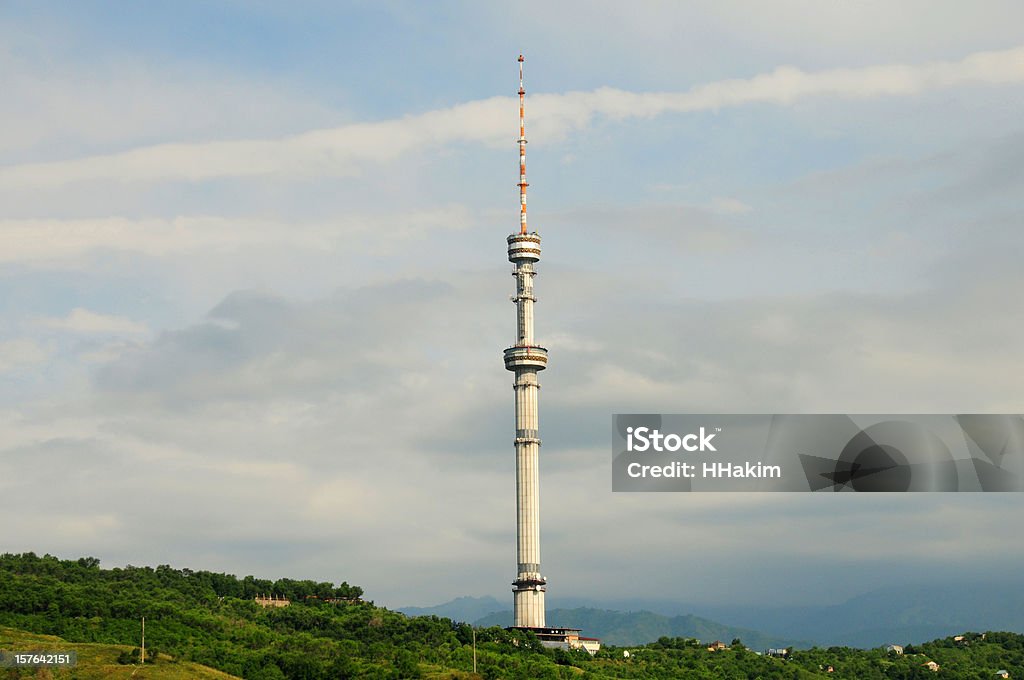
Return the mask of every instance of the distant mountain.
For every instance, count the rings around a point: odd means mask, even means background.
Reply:
[[[504,610],[508,605],[499,601],[493,597],[475,597],[463,596],[439,605],[428,607],[402,607],[396,610],[409,616],[428,616],[432,615],[451,619],[455,621],[472,622],[494,612]]]
[[[738,637],[750,649],[759,650],[771,647],[811,647],[810,642],[773,636],[751,629],[729,626],[691,615],[669,617],[647,611],[625,612],[590,608],[550,609],[546,617],[549,625],[583,629],[584,635],[600,638],[609,644],[622,645],[639,645],[654,641],[661,637],[693,637],[705,642],[720,640],[727,643]],[[491,614],[473,623],[478,626],[510,626],[512,622],[512,611],[504,611]]]
[[[615,619],[610,614],[643,613],[655,618],[639,617],[620,631],[616,626],[596,620],[587,626],[558,621],[559,625],[605,630],[630,644],[653,640],[662,635],[678,635],[664,630],[695,630],[699,628],[695,622],[687,629],[686,620],[703,621],[740,633],[700,634],[693,632],[677,633],[705,639],[741,637],[745,643],[753,631],[767,639],[803,640],[822,646],[834,645],[867,648],[893,643],[914,644],[970,630],[1001,630],[1024,634],[1024,580],[1006,580],[999,582],[982,582],[883,588],[856,596],[840,604],[813,606],[710,605],[668,600],[598,600],[586,598],[550,598],[548,619],[554,621],[553,612],[589,610],[607,612],[602,618],[610,622]],[[401,609],[409,615],[430,614],[489,625],[511,625],[511,616],[506,603],[491,597],[460,598],[436,607]]]
[[[893,643],[918,643],[968,630],[999,630],[1024,633],[1024,582],[1006,581],[884,588],[854,597],[841,604],[816,607],[700,607],[701,613],[737,625],[760,629],[769,629],[784,636],[812,640],[821,645],[844,645],[866,648]]]

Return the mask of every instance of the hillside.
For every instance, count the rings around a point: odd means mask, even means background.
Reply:
[[[0,555],[0,625],[41,634],[56,635],[72,642],[136,645],[139,639],[141,617],[146,616],[147,651],[155,649],[179,659],[213,667],[235,676],[259,679],[360,677],[415,677],[445,663],[456,665],[472,655],[462,649],[472,638],[471,628],[440,619],[411,619],[357,599],[363,591],[355,586],[282,579],[275,581],[164,566],[102,569],[96,559],[63,560],[29,553],[22,555]],[[264,609],[253,600],[258,593],[294,601],[292,606]]]
[[[6,671],[7,677],[103,677],[198,678],[235,676],[254,680],[364,678],[393,679],[483,679],[714,678],[902,680],[935,676],[922,665],[931,660],[941,665],[943,678],[992,678],[997,670],[1006,669],[1013,678],[1024,678],[1024,636],[1008,633],[970,634],[960,641],[948,638],[907,648],[905,656],[888,655],[883,649],[815,648],[793,652],[789,660],[761,656],[740,644],[714,652],[688,638],[665,636],[651,644],[625,649],[607,646],[593,658],[584,652],[544,649],[531,633],[493,627],[479,628],[432,616],[410,618],[356,598],[363,592],[355,586],[284,579],[273,581],[163,566],[102,569],[96,559],[63,560],[29,554],[0,556],[0,623],[6,636],[0,644],[20,652],[39,644],[70,645],[83,656],[74,672]],[[141,615],[146,617],[147,652],[158,651],[155,665],[135,669],[127,656],[138,640]],[[263,608],[252,599],[257,593],[289,598],[289,606]],[[583,611],[579,623],[593,622],[607,613]],[[718,624],[693,620],[679,624],[694,627]],[[473,674],[474,640],[479,673]]]
[[[55,680],[74,677],[79,680],[134,678],[140,680],[231,680],[236,677],[206,666],[176,659],[166,654],[159,654],[157,659],[142,666],[118,663],[118,657],[125,652],[130,652],[131,646],[93,643],[71,643],[57,636],[34,634],[0,625],[0,649],[26,651],[77,652],[77,665],[73,668],[54,668],[49,671]],[[36,670],[21,669],[22,676],[29,677],[36,675]],[[8,673],[18,673],[9,669]]]

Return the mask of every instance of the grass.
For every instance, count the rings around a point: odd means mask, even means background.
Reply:
[[[481,680],[482,676],[474,673],[450,669],[437,665],[420,663],[419,667],[423,675],[424,680]]]
[[[133,650],[132,646],[94,643],[70,643],[59,637],[30,633],[16,629],[0,626],[0,649],[23,652],[34,651],[75,651],[77,655],[77,666],[68,668],[24,669],[18,671],[7,670],[8,677],[40,678],[94,680],[102,679],[165,680],[231,680],[236,677],[214,669],[187,661],[179,661],[168,655],[160,653],[155,662],[139,666],[117,664],[117,658],[122,652]]]

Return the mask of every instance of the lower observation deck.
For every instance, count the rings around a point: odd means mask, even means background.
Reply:
[[[546,368],[548,357],[548,352],[546,348],[536,345],[515,345],[504,350],[504,360],[506,369],[513,371],[520,367],[530,367],[538,370],[542,370]]]
[[[538,574],[528,574],[518,578],[512,583],[514,591],[531,590],[540,591],[546,591],[546,579]]]

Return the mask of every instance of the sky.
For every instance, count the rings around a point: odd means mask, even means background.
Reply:
[[[1016,2],[515,2],[291,2],[63,3],[14,1],[0,5],[0,549],[100,558],[105,565],[158,565],[360,584],[379,605],[433,605],[464,594],[508,600],[515,569],[513,399],[501,354],[516,332],[505,237],[518,228],[517,55],[526,55],[529,218],[544,240],[537,284],[537,338],[551,353],[541,392],[542,562],[550,597],[649,598],[732,604],[832,603],[885,585],[997,578],[1024,556],[1014,520],[1024,511],[1020,494],[612,494],[609,446],[612,413],[1024,413],[1024,312],[1020,301],[1024,179],[1024,6]]]

